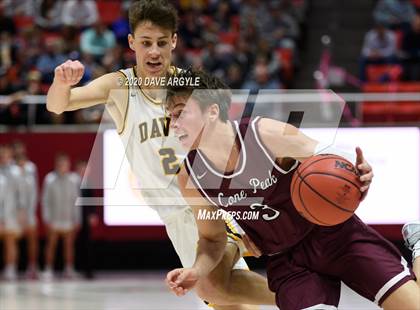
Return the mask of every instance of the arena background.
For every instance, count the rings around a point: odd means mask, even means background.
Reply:
[[[173,1],[179,11],[180,19],[178,42],[173,61],[179,67],[201,67],[220,77],[233,89],[250,89],[253,94],[260,89],[330,89],[346,100],[346,108],[340,123],[342,128],[400,127],[420,128],[420,4],[419,0],[403,1],[404,11],[391,8],[398,5],[399,0],[359,0],[345,1],[323,0],[288,0],[268,1],[246,0]],[[22,141],[26,145],[28,158],[38,166],[40,191],[44,176],[53,169],[54,156],[61,151],[69,154],[73,164],[78,160],[89,160],[93,146],[103,148],[103,133],[97,131],[104,115],[102,106],[55,116],[45,109],[45,96],[53,77],[54,68],[67,59],[79,59],[86,67],[81,85],[105,73],[133,66],[135,62],[134,54],[128,47],[126,38],[128,33],[127,10],[131,1],[96,0],[92,1],[2,0],[0,6],[0,144]],[[91,230],[88,256],[85,250],[85,238],[79,234],[76,246],[76,269],[82,273],[88,264],[97,273],[108,271],[168,270],[181,265],[167,237],[163,225],[105,225],[103,205],[96,205],[85,211]],[[372,226],[397,245],[409,260],[409,253],[403,246],[400,231],[402,223],[377,223]],[[40,251],[39,262],[41,271],[43,265],[44,227],[39,221]],[[19,270],[24,270],[26,263],[25,241],[21,240],[20,247]],[[401,170],[414,164],[414,176],[419,176],[419,160],[406,164],[401,153]],[[94,158],[96,178],[101,179],[102,158]],[[264,261],[251,258],[247,260],[252,268],[264,268]],[[385,38],[380,49],[375,48],[375,34],[382,32]],[[62,268],[61,250],[58,251],[57,270]],[[94,189],[93,197],[103,197],[103,190]],[[95,41],[91,38],[95,32],[102,38]],[[414,214],[420,214],[420,205],[414,207]],[[405,195],[400,192],[383,194]],[[393,182],[405,182],[399,178]],[[403,204],[394,207],[404,209]],[[4,264],[0,257],[0,269]],[[41,218],[38,204],[38,218]]]

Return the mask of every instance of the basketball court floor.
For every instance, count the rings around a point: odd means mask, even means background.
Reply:
[[[191,292],[183,297],[178,297],[170,293],[167,289],[164,282],[166,272],[145,272],[126,274],[116,273],[98,274],[94,280],[87,281],[82,279],[74,280],[60,280],[59,278],[49,282],[41,281],[28,281],[20,280],[13,282],[0,282],[0,310],[7,310],[138,310],[190,310],[211,309],[205,305]],[[354,293],[343,285],[339,309],[353,310],[368,310],[379,309],[376,305]],[[262,306],[260,310],[275,310],[275,306]]]

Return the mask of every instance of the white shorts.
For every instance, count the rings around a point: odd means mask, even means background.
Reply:
[[[183,267],[187,268],[192,266],[195,262],[198,239],[198,232],[193,212],[190,207],[186,207],[169,215],[162,219],[166,227],[166,230],[171,241],[182,263]],[[249,269],[245,261],[242,256],[233,267],[233,269],[240,269],[249,270]],[[228,237],[228,242],[236,243],[238,242]]]

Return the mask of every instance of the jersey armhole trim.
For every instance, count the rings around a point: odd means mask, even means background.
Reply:
[[[277,170],[283,174],[286,174],[293,170],[298,166],[299,162],[295,159],[295,162],[289,170],[284,170],[276,164],[275,160],[273,160],[273,156],[274,157],[266,148],[260,138],[256,126],[257,122],[262,119],[262,118],[258,116],[252,122],[251,126],[256,140],[260,148],[272,164],[276,169]]]
[[[127,102],[125,111],[123,119],[122,127],[121,131],[118,131],[118,135],[124,134],[122,133],[124,132],[126,125],[126,121],[129,107],[130,91],[129,86],[127,86]],[[124,77],[127,81],[128,79],[128,78],[126,74],[121,70],[116,72],[123,74]]]

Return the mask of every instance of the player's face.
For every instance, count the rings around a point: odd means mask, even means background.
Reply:
[[[171,62],[172,51],[176,45],[176,34],[172,34],[170,30],[164,29],[149,22],[143,22],[138,25],[135,30],[133,35],[130,34],[128,38],[129,42],[130,48],[135,51],[136,56],[137,68],[139,74],[142,78],[149,77],[160,77],[165,76],[169,69]]]
[[[171,128],[183,147],[187,150],[196,149],[198,146],[202,137],[203,130],[207,123],[207,117],[205,112],[202,112],[197,102],[193,98],[177,97],[173,97],[169,110],[171,117]]]

